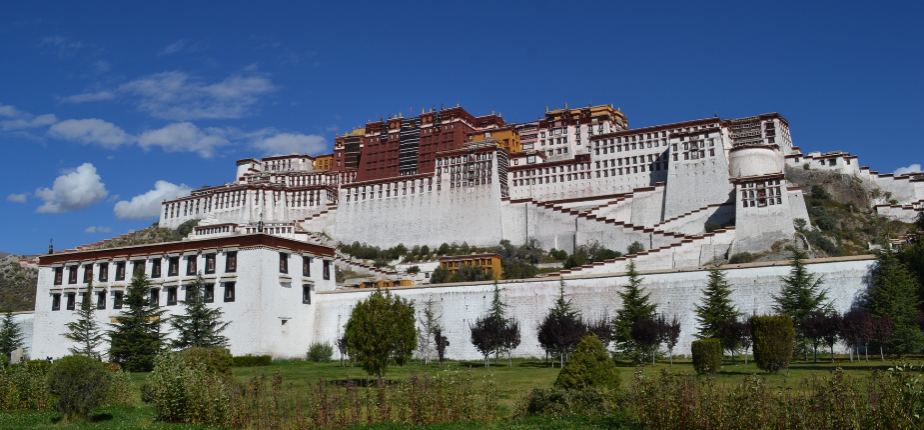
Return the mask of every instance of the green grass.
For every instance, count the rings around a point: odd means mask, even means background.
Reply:
[[[388,379],[401,380],[408,378],[413,373],[427,373],[459,371],[471,371],[476,381],[489,376],[496,381],[499,392],[498,421],[491,423],[455,423],[413,428],[422,429],[456,430],[490,428],[527,429],[632,428],[619,419],[557,418],[533,418],[522,420],[508,421],[512,416],[516,403],[533,388],[547,388],[552,386],[560,369],[547,366],[542,359],[514,359],[512,367],[508,367],[505,360],[486,369],[481,361],[448,362],[441,368],[436,364],[421,366],[417,360],[404,367],[389,366]],[[146,373],[131,374],[135,387],[135,408],[105,407],[98,410],[90,423],[66,425],[57,422],[58,413],[50,411],[0,411],[0,429],[130,429],[139,428],[162,429],[195,429],[204,427],[160,423],[156,422],[154,409],[141,404],[139,386],[148,378]],[[317,363],[302,361],[278,361],[269,366],[244,368],[234,368],[234,376],[242,382],[255,375],[280,373],[284,381],[294,383],[295,387],[303,386],[309,380],[372,382],[366,373],[359,367],[340,367],[339,362]],[[870,356],[870,361],[849,361],[846,356],[836,356],[834,365],[828,357],[819,357],[819,363],[796,361],[791,364],[790,368],[775,375],[765,375],[768,386],[800,391],[799,381],[814,374],[824,373],[840,367],[853,374],[864,375],[874,370],[890,368],[891,361],[880,361],[878,356]],[[721,370],[715,376],[719,386],[733,386],[741,382],[744,376],[762,372],[751,362],[745,366],[740,360],[734,365],[727,359]],[[688,360],[676,360],[672,367],[665,361],[659,361],[656,366],[647,365],[641,368],[646,375],[664,371],[693,373],[692,363]],[[630,363],[619,363],[623,389],[630,388],[637,367]],[[376,425],[357,428],[382,430],[412,427],[396,425]],[[919,361],[924,357],[914,356],[911,361]]]

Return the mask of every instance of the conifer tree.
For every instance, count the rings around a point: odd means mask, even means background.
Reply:
[[[421,327],[418,338],[418,349],[421,354],[422,364],[430,364],[431,344],[432,346],[431,337],[434,336],[436,331],[441,330],[441,315],[434,310],[435,304],[431,295],[425,303],[422,310]]]
[[[623,303],[622,309],[618,311],[613,323],[613,338],[617,351],[631,355],[639,355],[639,347],[631,337],[632,325],[641,320],[654,319],[657,305],[650,302],[650,294],[644,294],[641,284],[643,278],[636,272],[634,261],[630,260],[627,273],[629,277],[629,283],[623,291],[617,292]]]
[[[6,307],[3,320],[0,320],[0,353],[6,356],[8,361],[11,352],[23,346],[23,335],[19,326],[14,320],[11,307]]]
[[[94,308],[92,304],[92,278],[87,283],[87,289],[79,308],[76,313],[77,315],[77,320],[73,322],[65,324],[68,332],[61,334],[66,338],[74,342],[76,346],[67,349],[71,354],[78,355],[82,355],[93,358],[99,358],[99,353],[97,350],[103,342],[103,335],[101,327],[94,317]]]
[[[153,369],[154,357],[163,349],[164,337],[161,332],[162,318],[165,311],[151,304],[148,294],[151,284],[144,273],[135,276],[127,289],[123,304],[129,308],[117,316],[117,322],[111,325],[108,335],[110,339],[110,357],[121,363],[126,370],[133,372],[145,372]]]
[[[777,314],[790,316],[796,329],[794,343],[795,352],[801,354],[806,361],[809,349],[805,335],[799,328],[802,322],[811,315],[818,312],[825,313],[831,311],[831,304],[827,296],[827,289],[822,289],[823,281],[823,276],[817,276],[809,272],[804,261],[807,257],[806,252],[794,247],[788,248],[793,254],[791,261],[791,270],[789,276],[781,277],[783,284],[780,294],[771,296],[775,302],[773,309]]]
[[[739,314],[729,298],[731,290],[726,280],[725,271],[721,270],[720,265],[716,264],[709,270],[709,282],[704,290],[702,304],[695,305],[695,313],[699,328],[696,337],[700,339],[719,338],[723,326],[727,323],[734,320]]]
[[[213,347],[227,347],[228,339],[220,333],[226,329],[229,323],[220,321],[223,314],[221,308],[210,309],[206,304],[204,294],[205,284],[200,272],[198,273],[195,282],[187,286],[187,300],[182,301],[186,313],[174,315],[169,321],[171,327],[177,334],[177,338],[170,343],[172,347],[180,350],[192,347],[208,348]]]
[[[561,365],[564,366],[565,356],[575,348],[587,331],[586,325],[582,320],[579,313],[573,309],[571,301],[567,299],[564,291],[565,283],[563,278],[560,282],[560,294],[553,307],[545,317],[538,329],[538,339],[542,347],[549,353],[559,355]]]
[[[892,322],[892,328],[886,344],[887,349],[895,353],[903,353],[916,352],[924,345],[924,336],[916,323],[920,301],[917,294],[917,282],[914,275],[907,266],[899,261],[895,254],[887,251],[879,254],[877,266],[873,269],[872,287],[867,293],[864,307],[876,318],[888,317]]]

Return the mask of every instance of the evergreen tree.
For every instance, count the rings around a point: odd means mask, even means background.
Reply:
[[[924,336],[916,323],[918,313],[919,299],[917,293],[917,280],[907,265],[900,262],[894,253],[884,252],[879,255],[877,264],[873,271],[872,278],[872,287],[867,293],[864,307],[873,317],[881,318],[887,315],[892,322],[892,327],[886,347],[890,351],[896,353],[904,353],[917,352],[924,344]]]
[[[107,333],[110,339],[110,357],[117,361],[122,363],[125,369],[132,372],[145,372],[153,369],[154,358],[163,348],[164,336],[161,332],[162,318],[165,310],[152,306],[148,295],[150,288],[150,282],[143,273],[133,277],[122,303],[129,309],[119,314],[116,323],[110,325],[111,329]]]
[[[436,312],[434,308],[434,302],[431,295],[425,303],[422,311],[421,326],[418,338],[418,349],[421,355],[422,364],[430,364],[431,344],[432,346],[431,337],[435,335],[436,331],[441,330],[441,315]]]
[[[783,284],[780,294],[771,296],[775,302],[772,310],[781,315],[787,315],[792,318],[795,329],[795,335],[794,344],[795,352],[803,356],[807,360],[809,350],[806,338],[800,327],[802,322],[811,315],[818,312],[825,313],[829,312],[832,308],[827,296],[827,290],[821,288],[823,283],[823,277],[817,277],[809,272],[804,261],[807,257],[806,252],[794,247],[788,248],[793,254],[790,275],[782,278]]]
[[[623,354],[636,355],[640,352],[638,346],[631,336],[632,326],[638,321],[655,318],[656,304],[650,303],[650,294],[644,294],[641,284],[642,279],[636,271],[634,261],[630,260],[628,267],[629,285],[626,286],[624,291],[617,292],[622,300],[623,306],[618,312],[613,322],[613,338],[617,350]]]
[[[497,361],[501,353],[506,352],[511,366],[512,362],[510,355],[511,350],[516,348],[520,342],[519,324],[506,318],[506,308],[510,307],[501,300],[499,284],[495,281],[492,301],[490,309],[485,317],[477,319],[474,325],[470,326],[472,344],[485,356],[486,366],[488,365],[488,356],[493,352]]]
[[[549,354],[559,354],[561,366],[564,366],[565,356],[573,350],[587,331],[586,325],[582,320],[578,312],[573,309],[571,301],[567,299],[564,290],[565,283],[563,278],[560,283],[560,294],[553,307],[545,317],[538,329],[538,339],[541,345]]]
[[[227,347],[228,339],[220,334],[230,323],[220,321],[223,313],[220,308],[209,309],[206,305],[204,294],[204,280],[199,272],[195,282],[187,286],[187,300],[182,301],[186,313],[174,315],[169,321],[171,327],[177,334],[177,338],[170,343],[172,347],[180,350],[192,347],[208,348],[213,347]]]
[[[703,300],[701,305],[695,305],[695,312],[700,331],[695,336],[700,339],[719,338],[723,326],[727,323],[734,320],[739,314],[730,299],[731,289],[726,280],[726,272],[720,269],[720,265],[716,264],[709,271],[709,281],[703,293]]]
[[[356,304],[346,325],[345,333],[351,357],[359,363],[367,373],[381,378],[385,375],[389,364],[393,362],[401,367],[411,358],[412,352],[416,349],[417,333],[415,326],[415,313],[413,303],[391,294],[390,290],[377,289],[369,298]]]
[[[97,350],[103,342],[103,335],[101,327],[94,317],[94,308],[92,304],[92,279],[88,281],[86,292],[77,311],[77,320],[73,322],[65,324],[68,332],[61,334],[66,338],[72,341],[77,345],[68,349],[72,355],[82,355],[93,358],[99,358],[99,353]]]
[[[8,361],[11,352],[23,346],[23,335],[19,326],[14,320],[11,307],[7,307],[4,312],[4,316],[0,323],[0,353],[6,356]]]

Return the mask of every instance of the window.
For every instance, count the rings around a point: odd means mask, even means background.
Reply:
[[[203,298],[206,303],[210,303],[214,302],[214,284],[205,284],[203,291]]]
[[[280,273],[288,273],[288,260],[289,254],[287,253],[279,253],[279,269]]]
[[[328,260],[324,260],[323,263],[323,279],[326,280],[330,280],[330,261]]]
[[[74,293],[68,293],[67,296],[67,302],[66,309],[69,310],[75,310],[75,306],[76,294]]]
[[[187,268],[186,275],[191,276],[196,275],[197,271],[197,255],[191,255],[187,257]]]
[[[123,293],[122,291],[114,291],[113,294],[113,309],[122,309]]]
[[[153,288],[149,291],[150,293],[149,306],[155,307],[159,306],[159,293],[160,293],[159,289]]]
[[[102,291],[97,293],[97,309],[102,310],[102,309],[106,309],[106,291]]]
[[[85,265],[84,266],[84,273],[83,282],[86,283],[92,281],[93,270],[93,265],[91,264],[87,264]]]
[[[160,278],[162,275],[162,264],[160,258],[156,258],[151,260],[151,278]]]
[[[71,266],[68,268],[69,272],[69,278],[68,283],[71,284],[76,284],[77,282],[77,273],[78,267],[76,266]]]
[[[52,311],[56,311],[60,310],[61,300],[61,295],[59,294],[53,294],[52,297]]]
[[[303,299],[303,304],[311,304],[311,288],[310,284],[303,284],[302,289],[303,296],[302,301]]]
[[[168,261],[168,276],[179,276],[179,257],[170,257]]]
[[[58,268],[54,268],[55,277],[54,278],[54,285],[62,285],[63,281],[63,272],[64,268],[62,267],[56,267]]]
[[[167,304],[168,306],[172,306],[177,304],[177,287],[169,287],[167,293]]]
[[[226,267],[225,272],[236,272],[236,260],[237,252],[236,251],[232,252],[226,252]]]
[[[303,265],[303,276],[308,277],[312,276],[311,275],[311,257],[305,256],[302,257]]]
[[[108,280],[108,267],[109,267],[108,263],[100,263],[99,268],[99,274],[98,278],[100,282],[107,282]]]
[[[224,285],[224,302],[235,302],[235,282],[225,282]]]
[[[116,263],[116,281],[124,281],[125,279],[125,268],[126,270],[125,264],[127,264],[123,261],[124,262],[120,262]]]

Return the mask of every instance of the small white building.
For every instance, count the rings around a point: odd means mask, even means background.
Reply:
[[[223,320],[231,323],[223,333],[229,340],[233,355],[266,354],[279,358],[304,357],[311,340],[305,335],[304,329],[313,325],[316,307],[312,302],[314,292],[335,290],[334,249],[327,247],[261,233],[106,249],[54,253],[40,257],[31,357],[59,357],[67,355],[71,342],[62,336],[66,323],[72,322],[87,290],[87,281],[93,280],[92,302],[98,322],[104,327],[116,322],[123,309],[122,301],[134,274],[142,273],[151,280],[150,301],[167,309],[166,317],[182,312],[187,288],[200,272],[206,283],[204,294],[209,305],[223,310]],[[171,338],[169,326],[163,327]]]

